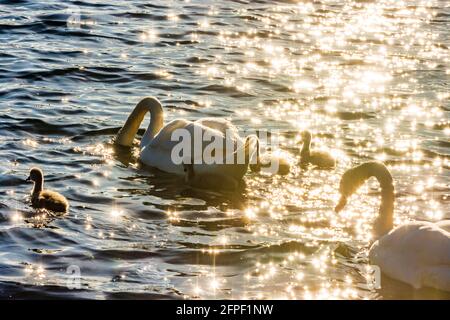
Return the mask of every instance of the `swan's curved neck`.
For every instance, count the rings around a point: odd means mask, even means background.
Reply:
[[[312,137],[310,132],[305,132],[303,135],[303,145],[301,151],[301,156],[307,155],[310,153],[310,149],[311,141]]]
[[[372,177],[375,177],[379,182],[381,189],[381,204],[379,210],[379,215],[375,222],[375,233],[378,235],[383,235],[393,228],[394,202],[394,188],[392,176],[386,166],[379,162],[368,162],[349,170],[345,173],[341,181],[340,190],[343,198],[346,199],[352,194],[367,180]]]
[[[392,184],[383,188],[382,187],[382,192],[381,203],[379,211],[379,215],[376,221],[375,230],[376,234],[383,235],[390,231],[393,227],[394,211],[394,188]]]
[[[127,119],[127,121],[118,133],[116,137],[116,143],[123,146],[132,146],[134,138],[137,133],[142,122],[147,112],[150,112],[150,123],[148,128],[145,132],[141,142],[141,146],[146,145],[153,139],[163,126],[164,120],[162,105],[156,98],[150,97],[146,97],[139,102]]]
[[[42,176],[40,177],[38,177],[34,182],[34,186],[31,194],[32,198],[37,198],[43,189],[44,180]]]

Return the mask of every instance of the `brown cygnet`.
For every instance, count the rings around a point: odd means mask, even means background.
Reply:
[[[44,182],[44,178],[42,170],[38,168],[31,168],[29,176],[26,181],[30,181],[34,182],[34,186],[31,195],[31,202],[33,207],[40,209],[45,209],[56,212],[67,212],[69,208],[69,204],[67,200],[64,196],[59,193],[49,190],[43,190]]]
[[[302,134],[303,145],[300,156],[301,156],[301,160],[300,165],[304,166],[308,164],[311,164],[316,167],[322,169],[333,169],[336,165],[336,159],[329,152],[318,150],[310,150],[310,147],[312,138],[312,134],[308,131],[304,131]]]

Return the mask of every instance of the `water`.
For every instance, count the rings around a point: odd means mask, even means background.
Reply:
[[[396,191],[396,223],[412,220],[436,221],[450,217],[450,111],[449,88],[450,5],[448,1],[293,1],[113,1],[109,5],[94,1],[23,1],[0,2],[0,297],[5,298],[288,298],[292,299],[315,298],[450,298],[446,293],[428,289],[418,290],[383,276],[381,290],[371,289],[366,282],[371,222],[377,213],[379,191],[375,180],[365,186],[339,216],[332,211],[338,198],[337,187],[341,174],[352,165],[375,159],[386,162],[394,176]],[[228,118],[241,129],[278,130],[282,150],[295,164],[299,155],[299,132],[306,128],[315,133],[314,147],[327,147],[339,157],[338,167],[332,171],[301,170],[296,163],[290,176],[275,177],[250,173],[245,176],[246,188],[240,193],[218,193],[190,189],[177,177],[140,166],[135,153],[113,146],[110,142],[140,97],[156,95],[164,104],[166,120],[212,116]],[[46,172],[46,186],[64,193],[71,203],[70,213],[62,217],[37,216],[27,201],[31,186],[24,181],[31,166],[39,166]]]

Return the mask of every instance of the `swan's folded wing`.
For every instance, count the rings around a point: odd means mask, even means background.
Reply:
[[[171,153],[174,147],[186,140],[183,139],[188,139],[187,143],[190,143],[191,152],[200,146],[200,152],[196,154],[195,159],[203,156],[207,146],[214,144],[209,148],[214,150],[215,154],[222,155],[223,159],[227,154],[227,145],[232,145],[232,154],[235,147],[234,145],[237,141],[237,137],[234,135],[228,138],[232,139],[227,144],[225,140],[225,134],[213,128],[203,125],[200,121],[192,122],[181,119],[177,120],[174,120],[166,125],[150,143],[147,147],[153,148],[157,148],[162,151]],[[176,130],[182,129],[177,134]]]
[[[219,118],[209,117],[207,118],[202,118],[195,121],[195,122],[200,124],[203,126],[205,126],[218,131],[222,133],[222,134],[226,134],[227,130],[234,135],[239,133],[236,127],[229,121],[225,119]]]
[[[430,283],[434,283],[435,279],[445,280],[448,275],[446,268],[450,268],[450,238],[447,232],[436,225],[432,223],[424,222],[412,222],[398,227],[373,244],[369,252],[370,263],[380,266],[382,272],[391,277],[409,284],[417,288],[424,286],[430,286]]]
[[[429,265],[445,265],[450,267],[450,234],[442,228],[437,224],[430,223],[430,225],[426,227],[422,227],[420,236],[416,237],[414,242],[420,251],[422,255],[422,259],[426,260]]]
[[[224,142],[222,148],[217,148],[216,150],[218,153],[223,155],[224,161],[226,163],[234,162],[237,158],[241,161],[245,160],[245,140],[240,137],[237,127],[227,120],[222,118],[209,117],[205,118],[202,118],[195,121],[195,124],[199,124],[203,127],[210,132],[218,132],[223,135]],[[251,150],[250,159],[256,152],[256,146],[252,146]],[[210,142],[206,142],[207,145]],[[207,129],[212,129],[212,131]]]
[[[398,250],[407,250],[412,252],[419,266],[447,265],[450,266],[450,234],[436,224],[427,222],[413,222],[398,228],[399,237],[391,239],[392,243],[396,246]]]
[[[161,130],[149,144],[150,147],[163,149],[167,151],[171,151],[174,146],[180,142],[178,141],[172,141],[172,136],[174,132],[178,129],[183,129],[193,123],[183,119],[177,119],[170,122],[165,126]]]

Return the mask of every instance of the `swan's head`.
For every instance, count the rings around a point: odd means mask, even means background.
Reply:
[[[335,212],[340,212],[346,205],[349,197],[357,191],[359,187],[363,184],[366,179],[357,173],[354,168],[353,168],[346,171],[341,178],[339,188],[339,192],[341,196],[339,201],[335,208]]]
[[[368,179],[373,176],[375,176],[381,185],[383,197],[390,200],[394,190],[392,177],[389,171],[383,163],[375,161],[370,161],[347,170],[343,175],[340,182],[339,191],[341,195],[341,199],[335,209],[336,213],[344,208],[348,198],[358,190],[364,183]]]
[[[310,131],[306,130],[301,132],[301,138],[303,142],[306,142],[311,141],[312,137],[312,135]]]
[[[341,195],[341,196],[338,203],[335,207],[335,212],[338,213],[346,206],[347,202],[347,197]]]
[[[39,168],[32,168],[30,171],[28,178],[27,177],[26,181],[31,181],[36,183],[37,182],[42,182],[43,178],[43,171]]]

